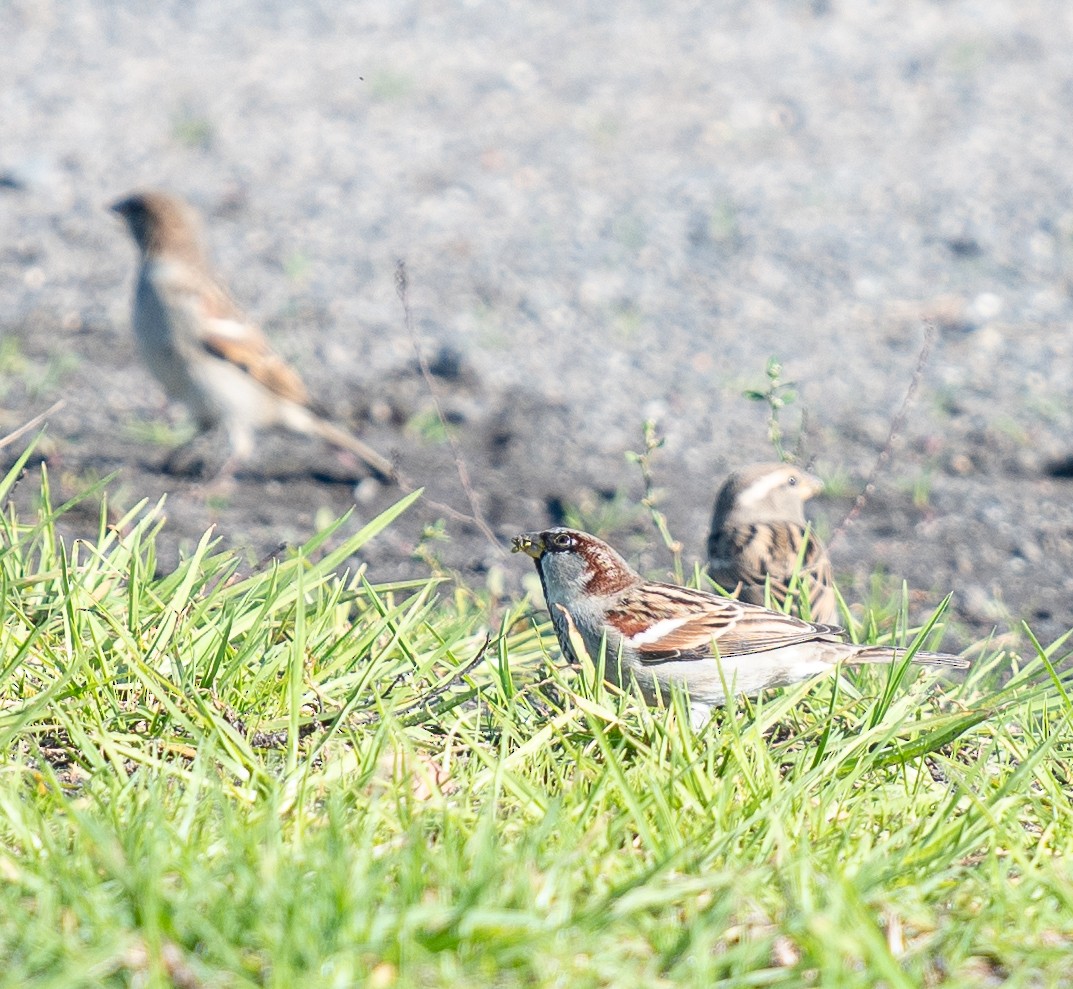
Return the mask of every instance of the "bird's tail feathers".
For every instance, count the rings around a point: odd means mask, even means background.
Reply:
[[[327,420],[317,417],[312,418],[312,428],[328,443],[354,454],[385,479],[392,481],[398,480],[398,475],[394,464],[361,440]]]
[[[853,655],[846,658],[845,662],[852,665],[864,664],[901,662],[909,650],[901,648],[895,648],[875,646],[858,649]],[[971,665],[969,659],[951,654],[920,651],[912,656],[912,663],[949,669],[967,669]]]

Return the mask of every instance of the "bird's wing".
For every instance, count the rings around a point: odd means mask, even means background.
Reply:
[[[711,657],[717,652],[722,657],[742,656],[834,636],[840,632],[839,627],[808,622],[754,605],[718,597],[707,592],[666,584],[646,583],[629,590],[608,614],[608,620],[623,636],[628,646],[636,649],[643,663],[657,663],[673,660],[698,660]]]
[[[770,584],[772,598],[781,604],[786,602],[794,576],[798,577],[798,593],[807,593],[810,604],[810,616],[823,622],[836,616],[830,560],[821,540],[807,528],[791,521],[761,523],[729,527],[712,534],[709,541],[709,574],[716,583],[729,590],[737,589],[736,597],[762,605],[765,599],[765,585]]]
[[[740,580],[747,584],[763,584],[769,577],[774,584],[784,585],[797,570],[797,559],[802,559],[800,573],[816,580],[830,580],[830,566],[825,548],[815,534],[794,522],[766,522],[721,530],[711,539],[709,568],[713,579],[719,580],[719,574],[723,573],[735,583]]]
[[[243,370],[268,390],[281,397],[302,405],[307,405],[309,400],[308,392],[301,378],[272,348],[260,328],[245,316],[218,282],[198,293],[203,323],[199,341],[205,350]]]
[[[202,344],[208,352],[238,367],[274,394],[303,406],[308,404],[308,393],[302,379],[271,348],[266,341],[254,338],[233,336],[228,333],[229,327],[221,321],[213,321],[202,340]]]

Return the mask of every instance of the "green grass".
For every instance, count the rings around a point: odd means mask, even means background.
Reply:
[[[286,559],[250,571],[206,538],[174,571],[158,573],[154,545],[162,520],[158,506],[141,506],[88,541],[65,545],[56,535],[46,476],[37,513],[21,520],[9,506],[0,521],[0,986],[273,986],[890,986],[1065,985],[1073,952],[1073,703],[1054,667],[1068,661],[1059,645],[1022,661],[986,653],[962,683],[917,679],[912,671],[871,669],[741,701],[696,734],[681,696],[659,711],[604,686],[592,669],[565,670],[541,612],[522,600],[494,617],[480,593],[437,579],[382,584],[354,564],[363,546],[405,509],[410,497],[357,533],[344,518]],[[904,622],[888,615],[874,625],[904,638]],[[4,504],[20,464],[0,484]]]

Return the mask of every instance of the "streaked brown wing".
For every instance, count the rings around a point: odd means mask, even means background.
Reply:
[[[657,663],[672,660],[697,660],[711,657],[715,648],[722,657],[741,656],[809,641],[838,632],[836,627],[809,623],[792,616],[779,614],[758,606],[717,597],[706,592],[667,584],[646,583],[632,590],[607,618],[629,638],[662,621],[672,621],[685,616],[688,620],[664,633],[655,641],[634,644],[643,663]]]
[[[309,399],[308,392],[301,378],[276,354],[259,328],[247,319],[223,288],[217,283],[212,283],[211,290],[200,293],[199,298],[204,319],[201,343],[208,352],[239,367],[273,393],[301,405],[306,405]]]
[[[231,336],[210,331],[202,338],[202,344],[207,351],[226,360],[245,371],[267,389],[282,397],[301,405],[307,404],[308,393],[301,379],[271,348],[266,341],[248,338],[241,339]]]
[[[708,555],[708,574],[723,587],[732,587],[743,579],[754,580],[755,576],[754,567],[748,562],[759,558],[760,536],[758,526],[736,526],[712,531],[709,536],[707,551]]]
[[[783,605],[790,596],[795,573],[800,594],[807,594],[809,602],[809,615],[813,620],[824,622],[835,619],[837,612],[832,586],[832,572],[829,558],[821,540],[811,532],[793,523],[772,524],[773,551],[769,567],[758,566],[756,570],[761,596],[766,578],[770,580],[773,597]],[[757,603],[764,602],[762,596]],[[801,567],[796,566],[801,559]],[[795,603],[795,613],[799,606]]]
[[[833,592],[830,561],[821,539],[795,522],[768,522],[757,525],[733,527],[712,535],[710,550],[715,565],[709,568],[712,578],[722,586],[732,588],[741,584],[739,596],[744,601],[760,604],[765,603],[765,587],[770,582],[772,598],[782,606],[786,602],[794,574],[798,574],[798,586],[808,595],[811,619],[824,622],[836,619],[837,610]],[[796,564],[802,560],[799,572]]]

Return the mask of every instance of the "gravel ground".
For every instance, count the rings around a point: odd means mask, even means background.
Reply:
[[[669,563],[650,527],[625,502],[641,495],[639,473],[622,455],[639,446],[641,420],[653,416],[666,440],[654,467],[672,529],[695,559],[702,549],[713,492],[729,469],[772,456],[764,406],[743,399],[776,354],[799,397],[782,415],[805,460],[831,482],[832,495],[813,508],[822,532],[835,529],[876,459],[912,377],[929,317],[939,330],[907,419],[864,512],[833,548],[842,591],[856,601],[907,580],[918,616],[954,590],[952,644],[1015,631],[1024,617],[1045,642],[1071,627],[1073,511],[1070,494],[1073,274],[1073,7],[1065,0],[802,0],[529,4],[510,0],[346,5],[276,0],[168,3],[8,0],[0,11],[0,432],[63,397],[46,450],[61,494],[118,468],[112,499],[119,507],[169,491],[168,553],[190,546],[209,523],[254,559],[353,505],[355,476],[328,451],[280,436],[265,444],[265,459],[226,500],[208,499],[194,481],[166,476],[160,426],[178,420],[135,357],[128,324],[134,250],[104,204],[135,187],[158,186],[186,195],[206,216],[213,253],[232,290],[340,420],[398,459],[440,499],[465,507],[449,448],[438,439],[393,282],[396,258],[407,260],[417,340],[442,365],[437,384],[490,522],[502,535],[543,524],[575,505],[654,573]],[[499,555],[477,531],[453,523],[436,553],[472,580],[517,583],[527,567]],[[419,511],[368,550],[376,580],[420,571],[410,552],[429,514]],[[368,481],[357,488],[359,519],[391,503],[394,493]],[[89,509],[67,523],[94,529]]]

